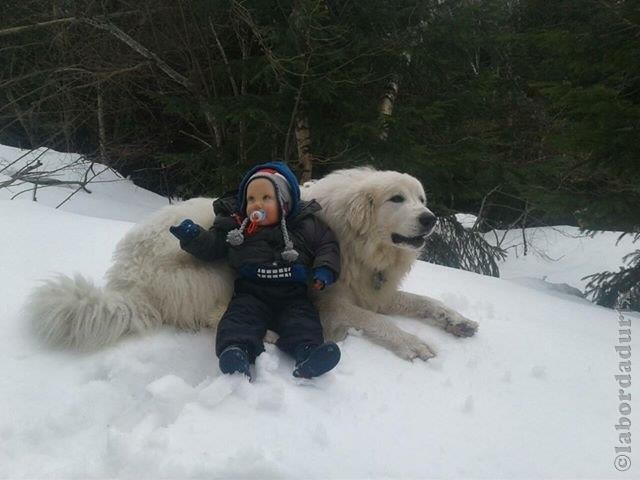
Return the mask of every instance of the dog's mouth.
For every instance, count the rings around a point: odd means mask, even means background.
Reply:
[[[403,245],[407,245],[413,248],[419,248],[423,246],[425,242],[426,235],[421,235],[413,237],[407,237],[396,233],[392,233],[391,239],[394,244]]]

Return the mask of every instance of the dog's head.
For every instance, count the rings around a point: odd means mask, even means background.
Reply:
[[[345,221],[360,235],[369,236],[381,242],[403,249],[418,250],[424,246],[425,238],[433,232],[437,220],[435,216],[426,206],[426,197],[422,184],[414,177],[394,171],[370,171],[370,175],[365,176],[352,186]]]

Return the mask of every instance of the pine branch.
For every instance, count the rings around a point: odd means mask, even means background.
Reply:
[[[499,268],[497,262],[506,258],[506,253],[502,248],[490,245],[478,232],[467,230],[458,222],[454,214],[439,218],[436,230],[427,240],[424,251],[420,258],[427,261],[443,265],[492,276],[499,277]]]

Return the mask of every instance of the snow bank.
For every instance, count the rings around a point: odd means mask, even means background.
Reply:
[[[623,264],[622,259],[626,254],[640,248],[640,242],[634,244],[630,235],[625,236],[618,242],[621,232],[602,232],[591,236],[580,232],[577,227],[565,226],[533,228],[525,229],[528,248],[527,256],[524,255],[524,248],[522,230],[514,230],[507,232],[502,247],[507,249],[508,258],[500,264],[500,278],[518,280],[532,278],[560,284],[564,283],[583,291],[588,281],[581,279],[585,276],[607,270],[616,271]],[[495,244],[496,233],[500,239],[505,232],[500,231],[484,234],[487,240]]]
[[[91,163],[81,155],[69,153],[63,153],[43,148],[31,151],[0,145],[0,184],[10,180],[11,176],[23,168],[41,162],[41,166],[28,173],[32,176],[48,172],[46,178],[68,182],[82,182],[90,178],[91,182],[87,187],[90,193],[80,189],[77,183],[49,186],[38,186],[36,193],[37,203],[54,207],[64,202],[62,210],[89,216],[136,222],[168,203],[167,199],[136,186],[129,180],[122,177],[115,171],[98,163]],[[0,189],[0,200],[16,199],[22,201],[32,201],[34,183],[18,181],[6,188]]]

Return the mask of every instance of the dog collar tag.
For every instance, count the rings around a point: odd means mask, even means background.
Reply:
[[[385,282],[386,282],[386,277],[383,271],[376,271],[373,276],[373,286],[375,290],[380,290]]]

